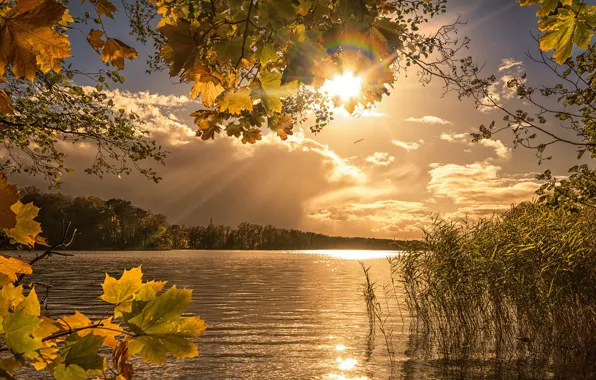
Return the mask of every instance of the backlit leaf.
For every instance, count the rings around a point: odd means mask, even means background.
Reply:
[[[31,274],[32,270],[31,266],[27,263],[18,259],[11,257],[4,256],[0,256],[0,285],[6,285],[11,283],[17,280],[17,273],[27,274]]]
[[[7,236],[14,240],[18,243],[31,246],[35,244],[37,235],[42,232],[40,224],[33,219],[38,216],[39,208],[33,205],[33,203],[23,204],[19,201],[13,205],[12,204],[11,209],[16,215],[17,222],[15,227],[10,229],[6,228],[4,230]]]
[[[118,39],[108,38],[106,42],[101,55],[101,59],[105,62],[110,62],[111,64],[119,69],[124,69],[124,59],[134,60],[134,59],[138,58],[138,54],[136,50]]]
[[[193,86],[190,94],[192,98],[196,98],[201,97],[204,106],[210,108],[214,105],[216,99],[223,91],[224,93],[224,88],[220,84],[216,84],[210,81],[208,82],[203,82],[199,80]]]
[[[128,348],[131,355],[140,354],[144,360],[160,364],[164,363],[168,353],[180,359],[198,356],[197,346],[186,338],[199,337],[205,329],[206,325],[199,317],[181,318],[182,313],[186,311],[191,300],[191,290],[177,289],[175,286],[145,305],[136,316],[130,318],[127,322],[132,331],[138,336],[130,339]]]
[[[104,293],[99,297],[104,301],[115,305],[114,314],[115,317],[122,316],[122,312],[129,312],[131,309],[133,296],[142,286],[142,278],[143,274],[140,267],[137,267],[130,270],[125,270],[119,280],[107,274],[102,285]]]
[[[250,88],[242,88],[237,90],[228,90],[224,93],[223,97],[219,102],[219,107],[220,112],[228,112],[234,115],[240,115],[242,110],[253,110],[253,101],[250,95],[251,93]]]
[[[36,293],[34,287],[25,298],[22,302],[17,305],[16,310],[21,312],[26,315],[36,316],[40,316],[40,304]]]
[[[554,57],[559,64],[563,64],[572,54],[573,45],[575,44],[582,49],[587,49],[593,34],[596,27],[596,6],[589,6],[586,4],[574,4],[570,7],[559,8],[556,15],[544,17],[539,21],[539,30],[545,32],[540,39],[540,48],[544,51],[555,50]]]
[[[40,324],[40,319],[35,316],[27,315],[22,312],[16,312],[5,317],[2,323],[4,331],[4,342],[8,348],[9,347],[12,352],[20,354],[31,354],[42,347],[42,343],[40,338],[34,338],[33,334]]]
[[[104,47],[106,42],[103,40],[104,32],[99,30],[96,30],[92,29],[89,33],[87,37],[87,39],[91,46],[97,51],[98,51]]]

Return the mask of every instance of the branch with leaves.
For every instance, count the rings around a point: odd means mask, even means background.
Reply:
[[[28,263],[13,257],[0,256],[0,352],[8,353],[0,359],[0,376],[12,379],[16,370],[23,367],[29,367],[33,370],[48,371],[58,380],[69,380],[86,379],[92,375],[99,375],[106,379],[131,380],[135,371],[128,359],[138,354],[146,362],[163,364],[169,355],[181,360],[198,356],[198,349],[192,339],[199,337],[206,328],[206,323],[197,316],[183,317],[191,301],[192,290],[173,287],[164,291],[166,281],[143,281],[141,267],[125,270],[118,279],[107,274],[102,285],[103,291],[100,299],[113,306],[113,317],[92,320],[79,312],[66,316],[54,316],[43,311],[33,281],[28,292],[22,284],[25,278],[33,273],[32,265],[54,254],[63,255],[54,250],[68,245],[73,236],[67,227],[62,241],[47,249]],[[32,247],[36,244],[46,244],[44,239],[40,237],[41,227],[34,219],[39,209],[32,204],[22,205],[16,186],[8,184],[4,175],[0,172],[0,226],[2,233],[14,243]],[[105,347],[111,350],[111,366],[101,352],[105,352]],[[52,285],[37,284],[48,288]]]

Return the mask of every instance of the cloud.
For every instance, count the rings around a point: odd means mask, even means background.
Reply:
[[[509,159],[512,157],[512,153],[511,148],[505,146],[501,140],[484,139],[477,142],[482,146],[494,149],[495,152],[498,157],[504,159]],[[466,133],[442,133],[440,138],[445,141],[457,143],[461,143],[467,146],[472,146],[476,145],[472,141],[470,135]]]
[[[146,92],[142,92],[132,93],[127,91],[113,90],[106,93],[109,99],[113,101],[116,109],[122,108],[129,112],[137,114],[142,122],[139,127],[150,132],[152,138],[158,138],[166,145],[179,145],[186,144],[193,140],[195,135],[194,128],[189,127],[186,123],[181,120],[184,114],[190,113],[184,108],[194,102],[186,96],[163,95]]]
[[[416,150],[420,148],[424,142],[422,139],[417,142],[405,142],[397,140],[393,139],[395,140],[392,140],[392,144],[396,146],[404,149],[407,151],[411,151]]]
[[[499,67],[498,71],[503,71],[508,70],[514,68],[522,67],[524,65],[523,61],[517,61],[512,58],[504,58],[506,59],[502,59],[501,65]]]
[[[442,118],[434,116],[424,116],[420,118],[411,117],[407,119],[404,121],[413,122],[427,124],[436,124],[445,125],[452,124],[450,121],[442,119]]]
[[[372,155],[366,158],[366,162],[368,162],[374,165],[375,166],[387,166],[391,164],[391,163],[395,161],[395,157],[391,156],[389,153],[383,152],[377,152]]]
[[[469,165],[446,164],[431,164],[429,172],[431,178],[426,188],[435,196],[450,199],[458,206],[464,206],[467,210],[478,207],[493,210],[503,209],[514,203],[530,200],[534,195],[539,186],[531,174],[519,176],[500,174],[502,168],[487,162],[477,162]]]

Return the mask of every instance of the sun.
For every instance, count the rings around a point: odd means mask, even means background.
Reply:
[[[345,72],[341,75],[336,75],[330,80],[326,80],[324,84],[321,88],[321,92],[327,92],[332,98],[337,96],[346,101],[359,95],[362,88],[362,82],[361,78],[357,77],[351,72]]]

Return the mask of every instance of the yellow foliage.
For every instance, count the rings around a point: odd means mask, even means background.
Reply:
[[[17,280],[17,273],[27,274],[31,274],[32,270],[31,266],[27,263],[18,259],[11,257],[4,256],[0,256],[0,285],[6,285],[11,283]]]
[[[240,115],[242,110],[252,110],[253,106],[253,101],[250,95],[251,93],[250,88],[243,88],[236,90],[227,90],[224,94],[222,98],[219,103],[219,112],[228,112],[233,115]]]
[[[32,204],[34,203],[24,204],[19,201],[10,207],[11,209],[16,215],[17,222],[15,228],[5,228],[4,231],[6,235],[18,243],[31,246],[31,247],[35,245],[37,235],[42,232],[40,224],[33,219],[38,216],[39,208]]]

